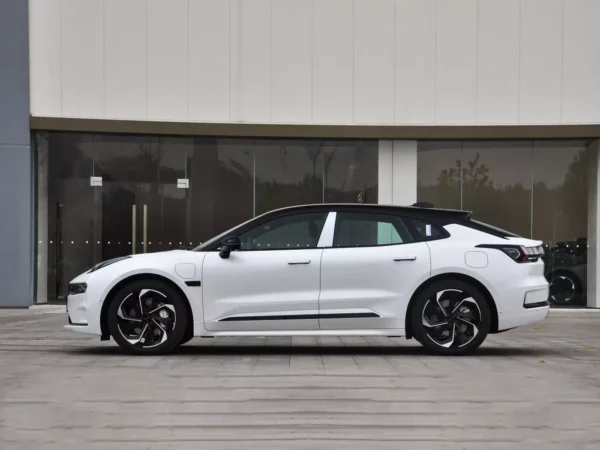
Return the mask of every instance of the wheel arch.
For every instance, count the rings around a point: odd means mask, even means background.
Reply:
[[[178,285],[170,279],[161,275],[150,273],[138,273],[125,278],[113,286],[104,299],[101,310],[100,318],[101,338],[106,341],[110,336],[108,325],[108,310],[111,303],[115,297],[118,291],[128,284],[138,280],[156,280],[164,282],[177,291],[181,296],[184,301],[189,317],[186,334],[193,333],[194,322],[193,313],[188,297]]]
[[[407,309],[405,319],[405,329],[406,337],[409,339],[413,337],[413,332],[411,320],[413,307],[419,294],[425,289],[437,282],[445,280],[459,280],[470,284],[477,288],[484,296],[490,308],[491,314],[491,323],[490,334],[497,333],[498,331],[498,311],[493,297],[487,288],[479,281],[471,276],[459,273],[443,273],[430,278],[423,282],[415,291],[411,297]]]

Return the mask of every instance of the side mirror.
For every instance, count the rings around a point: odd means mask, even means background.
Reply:
[[[239,250],[241,246],[241,240],[237,237],[228,237],[222,241],[222,246],[219,255],[221,258],[225,259],[229,258],[231,251],[235,251]]]

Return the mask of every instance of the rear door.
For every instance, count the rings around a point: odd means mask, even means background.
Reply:
[[[319,316],[320,328],[324,330],[364,329],[403,329],[405,325],[405,315],[409,300],[418,286],[430,276],[430,256],[426,242],[417,242],[401,217],[395,215],[355,212],[338,212],[332,247],[324,249],[321,262],[321,290],[319,300]]]

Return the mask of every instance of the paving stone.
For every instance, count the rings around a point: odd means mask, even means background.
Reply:
[[[194,339],[172,355],[160,357],[133,357],[123,354],[113,342],[100,342],[97,338],[63,331],[66,315],[60,311],[38,309],[33,311],[0,311],[0,450],[137,449],[319,449],[370,450],[406,448],[417,449],[599,449],[600,441],[600,313],[553,313],[542,323],[490,336],[476,355],[462,358],[444,358],[428,354],[413,340],[379,337],[291,337]]]

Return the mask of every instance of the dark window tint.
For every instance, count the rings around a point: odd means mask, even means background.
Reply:
[[[240,236],[241,244],[241,250],[265,250],[311,248],[316,248],[327,216],[327,212],[321,213],[301,214],[282,217],[273,220],[248,231]]]
[[[419,219],[406,219],[412,227],[413,231],[416,235],[415,237],[419,240],[429,240],[438,239],[444,236],[443,235],[442,231],[436,226],[426,221]]]
[[[415,241],[401,219],[397,216],[365,213],[338,213],[337,218],[336,230],[334,240],[334,247],[362,247],[401,244]]]

